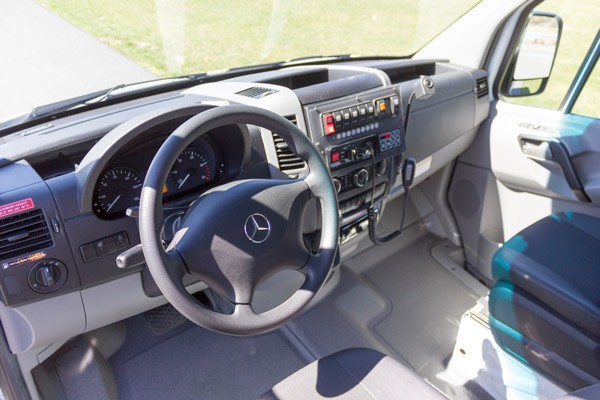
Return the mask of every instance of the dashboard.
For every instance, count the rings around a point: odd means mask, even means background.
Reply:
[[[135,214],[147,169],[164,140],[188,119],[208,109],[228,104],[244,104],[273,111],[291,121],[312,140],[328,167],[338,197],[341,226],[339,243],[342,261],[353,254],[357,241],[367,238],[367,209],[375,203],[382,207],[404,191],[399,176],[403,158],[412,157],[417,161],[415,185],[453,161],[474,139],[478,126],[489,114],[489,99],[480,89],[488,81],[485,71],[461,67],[439,60],[376,60],[350,63],[292,67],[207,83],[182,91],[160,94],[69,116],[46,125],[10,134],[0,142],[0,275],[0,311],[9,345],[15,354],[59,341],[142,312],[165,302],[142,261],[120,269],[116,261],[123,253],[139,251],[140,238]],[[207,132],[182,151],[168,173],[163,189],[163,206],[166,219],[177,216],[206,191],[238,179],[294,179],[307,173],[306,165],[276,133],[255,126],[242,124],[220,127]],[[429,76],[435,87],[435,95],[412,103],[407,127],[407,109],[422,75]],[[197,291],[207,286],[190,278],[188,290]]]

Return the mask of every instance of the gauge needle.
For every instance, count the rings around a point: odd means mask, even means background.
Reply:
[[[110,203],[106,210],[106,212],[109,212],[111,209],[121,197],[119,194],[112,203]]]
[[[183,186],[190,176],[189,172],[181,181],[178,187],[179,190],[182,186]]]

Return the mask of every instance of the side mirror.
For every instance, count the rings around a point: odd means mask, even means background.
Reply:
[[[560,17],[552,13],[538,12],[533,12],[529,18],[510,66],[509,73],[508,90],[505,90],[507,96],[515,97],[535,95],[544,91],[554,63],[562,31],[562,21]]]

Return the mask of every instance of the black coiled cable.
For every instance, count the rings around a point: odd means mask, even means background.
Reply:
[[[376,185],[375,182],[376,173],[375,162],[375,153],[371,145],[369,144],[371,155],[371,166],[372,186],[371,203],[367,211],[368,215],[368,227],[369,237],[372,242],[377,245],[383,245],[400,236],[401,236],[403,230],[406,212],[406,207],[408,200],[408,193],[410,189],[410,183],[405,178],[405,166],[403,169],[402,177],[404,188],[404,195],[400,228],[383,237],[378,237],[376,232],[377,218],[377,213],[374,206],[375,200]],[[407,159],[406,161],[410,162],[414,165],[414,159]],[[412,176],[410,180],[412,183]]]

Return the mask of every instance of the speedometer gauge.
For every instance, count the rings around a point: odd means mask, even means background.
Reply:
[[[170,178],[174,188],[178,191],[182,191],[208,183],[214,178],[215,169],[214,158],[209,156],[201,149],[193,147],[189,147],[182,152],[176,160],[170,172]]]
[[[119,167],[108,170],[101,178],[96,187],[93,206],[96,213],[101,216],[108,217],[114,217],[122,215],[127,208],[138,205],[140,198],[143,184],[141,178],[133,169],[125,167]]]

